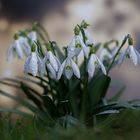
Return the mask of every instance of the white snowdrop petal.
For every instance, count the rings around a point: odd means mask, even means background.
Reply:
[[[36,53],[32,52],[34,53],[30,54],[32,55],[28,57],[26,63],[25,62],[25,66],[24,69],[25,67],[25,72],[28,73],[30,73],[34,76],[36,76],[38,72],[38,61]]]
[[[24,55],[22,47],[17,39],[15,42],[15,47],[17,55],[19,59],[23,59],[24,57]]]
[[[140,62],[140,54],[136,49],[135,51],[137,56],[138,62],[139,64]]]
[[[38,56],[37,55],[38,61],[38,72],[41,77],[43,77],[46,71],[45,62],[43,58],[43,60]]]
[[[71,58],[75,56],[75,47],[71,45],[70,45],[67,47],[68,57],[72,57]]]
[[[86,57],[87,59],[88,57],[89,50],[80,37],[77,39],[79,39],[79,43],[80,43],[84,52],[84,54]]]
[[[77,57],[80,53],[82,49],[82,44],[81,44],[80,40],[80,36],[76,35],[75,38],[75,45],[74,44],[75,50],[75,54]],[[81,47],[77,48],[76,45],[78,45],[76,44],[81,45]]]
[[[67,79],[70,79],[72,77],[73,73],[71,62],[71,58],[67,57],[64,70],[64,73]]]
[[[98,62],[100,67],[102,71],[105,75],[107,74],[106,71],[105,67],[98,57],[97,58]]]
[[[49,64],[48,62],[47,67],[52,77],[55,79],[57,78],[56,75],[57,73],[56,72],[50,63]]]
[[[77,57],[80,53],[82,49],[80,48],[75,48],[75,54]]]
[[[93,53],[90,57],[87,67],[88,74],[90,78],[92,78],[94,74],[95,70],[95,62],[94,64],[95,61],[93,55]]]
[[[59,60],[55,55],[54,57],[57,62],[58,68],[58,70],[56,71],[58,71],[61,64]]]
[[[28,67],[29,67],[29,63],[31,59],[31,56],[27,57],[27,58],[24,65],[24,72],[27,73],[29,72]]]
[[[57,78],[58,81],[61,77],[65,66],[66,60],[61,64],[61,65],[58,71]]]
[[[31,31],[28,35],[29,38],[34,42],[38,41],[37,40],[37,35],[35,31]]]
[[[109,58],[110,59],[113,57],[111,53],[109,53],[109,51],[107,49],[103,48],[101,52],[99,57],[102,63],[105,59],[105,57]]]
[[[36,53],[32,53],[32,55],[30,63],[29,62],[30,67],[30,71],[35,77],[37,75],[38,71],[38,62]]]
[[[67,79],[71,79],[71,78],[73,74],[73,70],[72,69],[68,70],[66,68],[64,72]]]
[[[121,52],[119,55],[119,57],[117,63],[119,66],[121,65],[126,57],[126,52]]]
[[[129,52],[130,58],[135,66],[137,66],[138,62],[137,56],[133,46],[129,46]]]
[[[51,51],[47,52],[50,53],[49,58],[49,60],[51,64],[55,71],[58,71],[59,67],[56,59],[55,58],[55,57],[52,53]]]
[[[7,60],[9,61],[13,59],[14,57],[13,46],[10,46],[7,51]]]
[[[29,56],[31,52],[31,48],[28,42],[27,38],[23,37],[21,37],[18,39],[21,45],[24,52],[26,56]]]
[[[80,79],[80,72],[79,68],[76,63],[72,60],[71,59],[71,63],[74,75],[78,78]]]

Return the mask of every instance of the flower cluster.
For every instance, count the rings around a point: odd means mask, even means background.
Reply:
[[[140,55],[137,50],[133,47],[133,41],[130,35],[129,34],[126,38],[125,36],[125,42],[128,41],[128,46],[125,50],[121,51],[121,49],[124,44],[120,47],[117,45],[111,49],[108,47],[110,43],[106,43],[101,47],[97,47],[97,46],[93,40],[87,29],[89,25],[84,21],[79,25],[77,25],[74,29],[74,36],[72,40],[69,45],[65,48],[65,57],[62,63],[60,59],[57,54],[52,42],[50,41],[44,43],[46,46],[47,51],[42,53],[41,54],[39,50],[43,51],[39,35],[37,30],[29,30],[23,33],[20,32],[15,34],[14,39],[14,40],[11,46],[8,50],[8,60],[10,60],[16,55],[17,55],[19,59],[24,59],[25,56],[26,58],[24,68],[24,72],[32,74],[33,76],[37,76],[38,75],[43,76],[47,73],[54,79],[58,80],[62,77],[62,73],[67,79],[71,79],[74,74],[79,80],[81,77],[81,75],[79,66],[77,62],[78,56],[82,55],[84,59],[84,63],[86,64],[85,69],[88,74],[89,78],[91,78],[94,76],[96,68],[100,68],[102,72],[106,75],[108,72],[108,67],[112,67],[115,61],[119,64],[121,64],[126,57],[132,60],[133,64],[137,66],[140,60]],[[109,63],[107,66],[104,61],[108,61]]]

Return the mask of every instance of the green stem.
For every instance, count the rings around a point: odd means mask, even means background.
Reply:
[[[80,117],[81,121],[81,122],[85,123],[86,117],[87,104],[88,92],[88,75],[86,70],[87,66],[87,59],[85,56],[84,61],[84,78],[83,87],[84,85],[83,90],[82,100],[82,104],[81,108],[82,106],[81,119]],[[84,30],[79,26],[80,29],[82,34],[84,43],[86,43],[86,38]]]
[[[86,116],[87,104],[88,90],[88,75],[86,72],[84,80],[84,89],[82,99],[82,111],[81,118],[81,122],[85,123]]]
[[[50,38],[47,31],[46,30],[40,23],[36,23],[36,26],[43,32],[49,42]]]
[[[108,76],[109,72],[111,69],[115,61],[115,60],[119,53],[122,48],[126,42],[128,38],[128,34],[127,37],[126,35],[121,45],[115,55],[111,63],[108,68],[107,73]]]

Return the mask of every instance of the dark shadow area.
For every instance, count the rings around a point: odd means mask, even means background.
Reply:
[[[37,20],[39,21],[43,19],[43,17],[52,12],[55,11],[59,10],[60,12],[64,13],[64,7],[67,1],[68,0],[0,0],[1,7],[0,14],[0,18],[4,18],[3,17],[10,21],[17,22],[23,21],[27,21],[31,22]]]

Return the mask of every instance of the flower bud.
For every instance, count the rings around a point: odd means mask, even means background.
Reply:
[[[75,35],[79,35],[80,34],[80,30],[78,26],[77,25],[74,29],[74,33]]]

